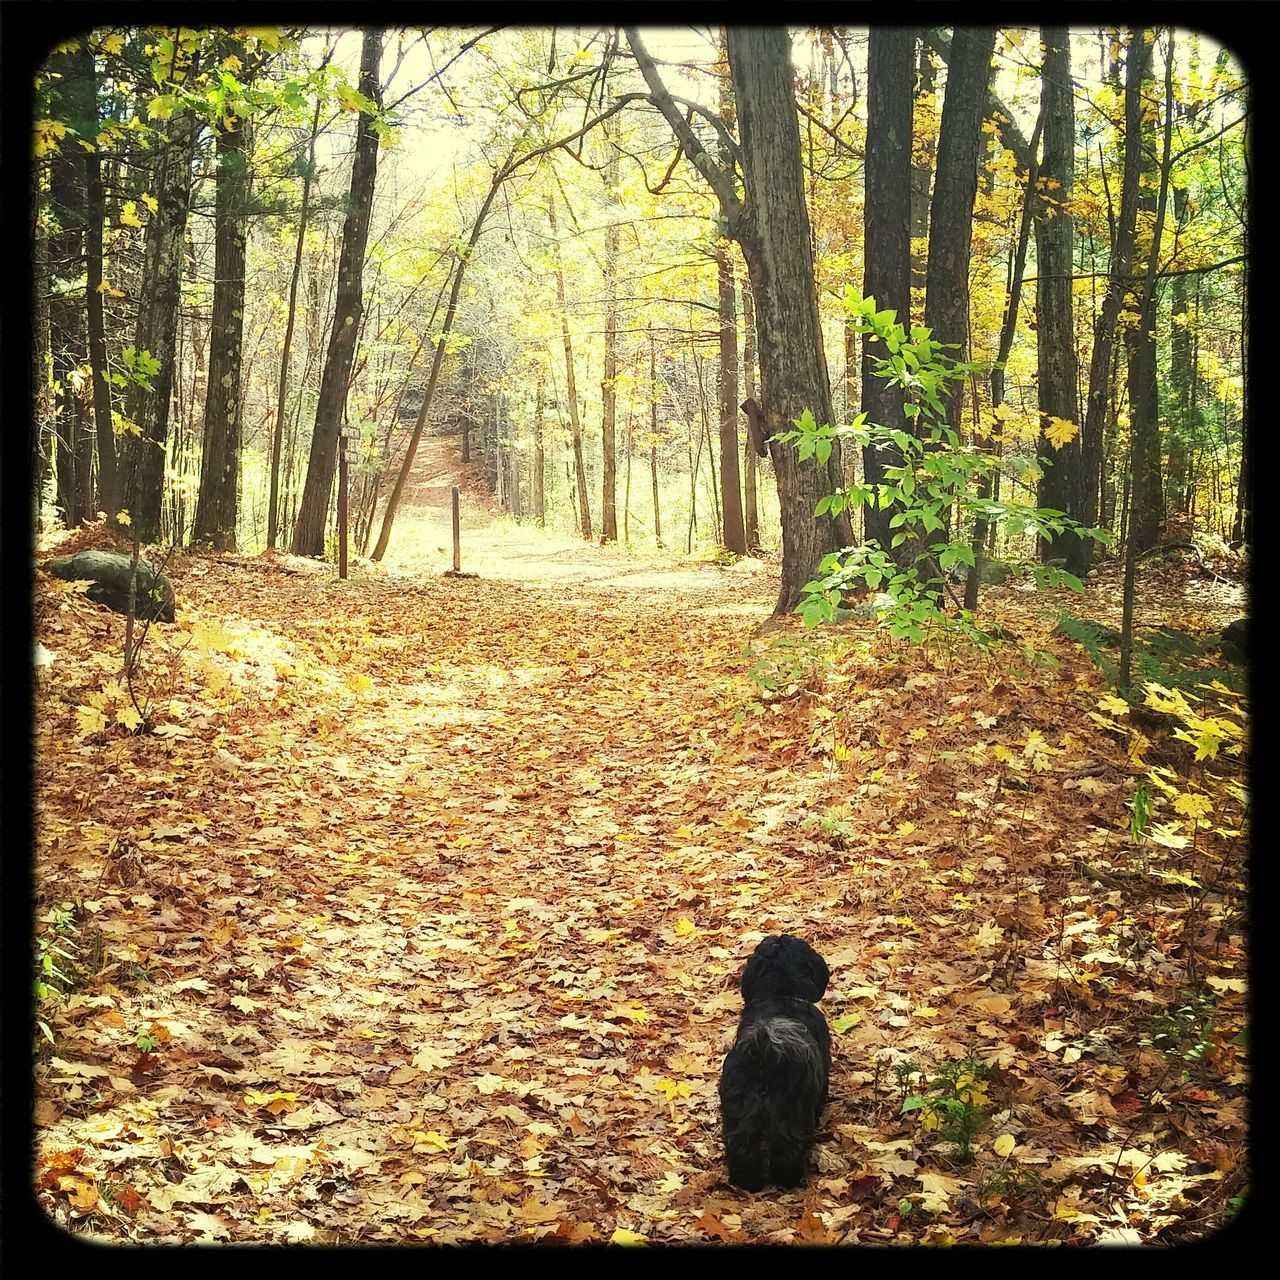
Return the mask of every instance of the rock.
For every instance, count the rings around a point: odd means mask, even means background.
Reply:
[[[977,561],[978,581],[984,585],[999,585],[1009,581],[1014,570],[1008,563],[980,555]],[[969,570],[967,565],[961,564],[957,566],[961,582],[967,582]]]
[[[90,600],[105,605],[118,612],[127,614],[132,559],[130,555],[100,550],[84,550],[71,555],[50,560],[42,567],[52,575],[68,581],[89,580],[92,584],[85,593]],[[144,558],[139,558],[135,596],[135,617],[152,618],[167,622],[174,621],[175,593],[171,581]]]
[[[1223,658],[1228,662],[1235,664],[1243,663],[1247,659],[1249,618],[1240,618],[1230,623],[1222,630],[1219,646],[1219,650]]]

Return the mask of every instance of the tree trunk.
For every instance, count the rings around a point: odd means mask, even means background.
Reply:
[[[789,36],[785,29],[729,26],[725,35],[740,128],[743,199],[738,198],[732,176],[711,158],[668,93],[634,28],[627,28],[628,39],[656,103],[696,167],[711,184],[720,201],[728,232],[742,247],[756,303],[763,414],[770,436],[785,430],[808,409],[819,423],[832,422],[830,391],[819,316],[809,219],[806,205]],[[777,613],[790,612],[823,556],[839,549],[839,526],[833,521],[813,515],[818,500],[831,491],[831,472],[814,459],[801,462],[792,446],[770,443],[782,518],[783,562]]]
[[[217,137],[217,169],[215,203],[215,273],[200,482],[191,536],[192,544],[208,544],[219,551],[237,549],[238,492],[242,431],[241,365],[245,292],[245,257],[250,179],[249,120],[229,111]]]
[[[1042,75],[1043,163],[1040,170],[1041,184],[1034,184],[1027,196],[1035,205],[1038,408],[1045,426],[1051,416],[1078,424],[1078,364],[1073,320],[1074,222],[1069,203],[1073,193],[1075,132],[1069,32],[1066,27],[1045,26],[1041,29],[1044,58]],[[1081,442],[1079,434],[1060,449],[1041,444],[1042,471],[1037,500],[1042,507],[1065,512],[1080,484]],[[1039,545],[1043,559],[1061,554],[1047,539]],[[1037,196],[1033,187],[1041,185],[1043,189]]]
[[[503,171],[497,171],[474,222],[466,251],[460,254],[454,272],[450,295],[424,396],[397,479],[389,498],[378,540],[371,558],[379,562],[385,555],[398,506],[406,486],[420,440],[431,410],[445,355],[448,335],[451,333],[466,265],[471,259],[488,214],[503,180]],[[463,422],[463,461],[469,461],[469,423]]]
[[[92,516],[91,478],[82,465],[85,453],[83,441],[90,431],[86,418],[81,369],[88,353],[82,295],[75,286],[85,268],[87,218],[84,153],[69,132],[50,158],[48,204],[52,225],[47,243],[50,280],[48,312],[53,396],[57,501],[66,528],[71,528]],[[50,110],[83,138],[94,115],[92,57],[83,38],[74,48],[52,55],[47,66],[55,76]]]
[[[748,433],[743,445],[744,511],[744,537],[749,550],[758,550],[760,546],[758,498],[758,467],[757,454]],[[744,342],[743,367],[746,396],[748,400],[756,400],[756,346],[754,305],[749,284],[745,281],[742,289]]]
[[[1165,513],[1164,509],[1156,357],[1156,292],[1153,279],[1159,270],[1159,240],[1153,241],[1145,250],[1146,284],[1135,286],[1130,297],[1139,320],[1126,333],[1133,466],[1134,470],[1129,533],[1135,556],[1155,546],[1159,541]],[[1167,198],[1168,172],[1156,160],[1160,114],[1149,57],[1142,82],[1143,120],[1148,125],[1147,138],[1141,148],[1139,218],[1148,223],[1153,219],[1162,222],[1163,202]],[[1166,130],[1172,128],[1172,101],[1166,103]],[[1157,189],[1161,192],[1158,210]]]
[[[86,316],[98,469],[98,507],[110,517],[115,515],[120,505],[117,458],[108,376],[108,359],[104,316],[103,231],[106,216],[100,154],[96,147],[84,153],[86,207]],[[82,42],[80,53],[83,72],[90,86],[88,96],[94,110],[83,137],[96,138],[99,132],[97,105],[97,76],[93,55],[86,42]]]
[[[921,39],[916,50],[917,63],[913,113],[917,116],[915,124],[921,128],[922,135],[917,146],[913,146],[910,204],[911,214],[911,285],[913,301],[924,296],[928,280],[927,265],[930,260],[930,207],[935,173],[938,138],[934,125],[937,103],[935,55],[926,42]],[[909,330],[911,323],[904,314],[900,317]]]
[[[745,555],[747,550],[738,455],[738,428],[739,400],[736,309],[732,265],[726,243],[720,242],[716,248],[719,314],[719,359],[717,384],[719,407],[720,477],[724,547],[736,555]]]
[[[333,324],[322,378],[305,482],[294,528],[292,551],[298,555],[323,556],[326,525],[336,463],[336,453],[363,306],[362,291],[363,269],[377,169],[378,136],[374,129],[375,116],[361,112],[358,119],[347,216],[344,223]],[[380,30],[364,30],[358,91],[380,108],[381,92],[377,77],[383,36]]]
[[[869,38],[867,103],[868,119],[865,189],[864,273],[863,294],[875,299],[878,310],[893,309],[904,322],[910,315],[910,214],[912,123],[913,36],[911,30],[872,27]],[[871,424],[910,430],[902,415],[902,392],[871,372],[880,352],[864,337],[862,359],[862,408]],[[887,550],[891,541],[889,522],[893,510],[869,505],[863,507],[864,537]],[[883,484],[886,467],[902,462],[893,450],[869,445],[863,451],[865,485]]]
[[[137,353],[149,353],[159,365],[150,391],[135,385],[129,390],[128,415],[139,429],[131,450],[125,499],[141,544],[156,541],[160,535],[170,409],[175,373],[176,340],[180,311],[186,228],[191,195],[193,158],[200,125],[189,115],[176,111],[169,121],[156,154],[156,167],[150,190],[158,202],[147,226],[141,277],[145,287],[139,302],[134,344]]]
[[[605,145],[609,153],[605,174],[609,221],[605,233],[605,256],[604,269],[606,296],[605,304],[604,363],[602,379],[602,471],[603,475],[602,536],[605,541],[617,541],[616,484],[616,389],[617,367],[617,283],[619,234],[615,193],[618,177],[618,156],[606,129]]]
[[[649,333],[650,363],[650,463],[652,490],[655,542],[658,549],[663,547],[660,508],[657,451],[659,437],[658,428],[658,409],[659,395],[656,374],[656,344],[651,327]]]
[[[279,371],[276,416],[272,434],[267,536],[267,549],[274,549],[279,531],[279,489],[281,456],[287,401],[289,368],[296,317],[296,305],[309,215],[311,190],[315,174],[315,153],[321,107],[321,96],[317,94],[309,140],[307,161],[304,172],[293,268],[291,277],[285,330]]]
[[[564,275],[559,245],[553,197],[548,202],[547,209],[551,232],[557,298],[566,364],[566,395],[570,419],[581,537],[590,542],[593,536],[583,452],[582,432],[577,395],[571,335],[568,324]]]
[[[972,218],[977,185],[982,123],[987,96],[996,33],[994,27],[957,28],[953,38],[937,152],[937,168],[930,211],[925,321],[936,341],[954,346],[950,354],[963,361],[968,351],[969,268],[972,247]],[[950,426],[957,427],[958,407],[955,395],[950,406]]]
[[[1129,291],[1129,275],[1133,261],[1139,193],[1138,182],[1141,163],[1141,88],[1149,53],[1140,31],[1131,32],[1125,92],[1124,158],[1121,201],[1112,250],[1108,286],[1095,324],[1081,450],[1081,462],[1066,512],[1086,526],[1092,526],[1097,518],[1104,428],[1107,422],[1112,361],[1118,318]],[[1066,546],[1067,567],[1079,577],[1088,572],[1092,562],[1093,539],[1077,538]]]
[[[771,436],[786,429],[808,409],[818,423],[830,423],[833,418],[819,315],[809,220],[805,200],[789,36],[784,28],[732,26],[727,29],[727,45],[740,124],[745,203],[734,231],[746,258],[755,304],[761,380],[761,404]],[[840,549],[835,522],[813,515],[817,502],[831,491],[829,472],[815,460],[800,461],[795,448],[770,441],[769,448],[778,484],[783,540],[782,578],[775,613],[791,612],[823,556]]]
[[[545,527],[545,460],[544,437],[544,381],[540,367],[537,382],[533,427],[534,445],[532,487],[533,514],[540,527]]]

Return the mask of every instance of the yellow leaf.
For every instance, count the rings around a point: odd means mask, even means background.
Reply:
[[[147,207],[150,212],[154,213],[158,208],[158,199],[152,195],[147,193],[143,193],[140,198]]]
[[[1192,794],[1184,793],[1177,796],[1173,802],[1173,809],[1181,815],[1195,819],[1202,819],[1213,813],[1213,807],[1208,797],[1201,794]]]
[[[678,1097],[690,1097],[690,1091],[688,1083],[679,1083],[663,1078],[655,1082],[654,1087],[670,1101]]]
[[[1012,1152],[1016,1144],[1016,1139],[1011,1135],[1005,1134],[998,1137],[993,1145],[993,1149],[996,1155],[1002,1158],[1007,1158]]]
[[[677,937],[685,937],[697,934],[699,931],[696,925],[686,917],[680,917],[677,922],[674,928],[674,932]]]
[[[1108,695],[1099,700],[1098,707],[1102,710],[1114,716],[1121,716],[1128,715],[1130,711],[1130,705],[1122,699],[1112,695]]]
[[[1055,449],[1060,449],[1077,435],[1080,429],[1079,425],[1056,416],[1049,415],[1044,434]]]
[[[141,716],[133,706],[129,705],[120,708],[115,717],[116,721],[131,731],[138,729],[142,722]]]
[[[628,1246],[637,1246],[647,1244],[647,1238],[641,1234],[622,1228],[617,1228],[612,1234],[610,1242],[617,1245]]]
[[[124,47],[124,37],[117,33],[110,33],[101,40],[99,47],[100,52],[113,55],[120,53]]]
[[[82,705],[76,708],[75,714],[79,732],[81,736],[88,736],[100,733],[106,728],[106,720],[101,710],[95,707]]]
[[[127,526],[131,525],[131,517],[128,511],[119,511],[116,516],[116,520],[121,524]]]
[[[127,201],[122,208],[120,215],[120,221],[123,225],[138,228],[142,225],[136,211],[136,203],[133,201]]]

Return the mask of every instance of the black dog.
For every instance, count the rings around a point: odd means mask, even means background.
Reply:
[[[805,1157],[825,1105],[830,1071],[830,1038],[825,1016],[814,1006],[824,993],[830,976],[826,962],[808,943],[790,935],[765,937],[749,960],[740,981],[744,1007],[734,1044],[724,1062],[719,1089],[729,1181],[746,1190],[759,1190],[767,1182],[791,1188],[803,1182]]]

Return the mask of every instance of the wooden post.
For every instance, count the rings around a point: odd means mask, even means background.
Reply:
[[[460,488],[455,484],[451,489],[453,552],[453,573],[460,573]]]
[[[348,575],[347,557],[348,553],[348,444],[347,431],[343,430],[339,437],[338,514],[339,562],[339,578],[345,580]]]

